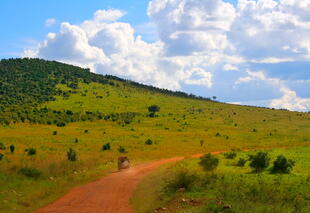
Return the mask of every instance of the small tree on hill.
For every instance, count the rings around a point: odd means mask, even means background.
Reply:
[[[219,159],[209,153],[210,154],[207,154],[201,157],[200,160],[199,165],[203,167],[202,168],[206,171],[214,171],[217,167],[219,163]]]
[[[271,171],[273,173],[290,173],[295,164],[294,160],[288,159],[284,156],[282,155],[280,155],[276,157],[278,158],[273,162],[273,167]]]
[[[67,157],[69,161],[76,161],[77,159],[77,155],[75,151],[75,149],[74,151],[71,147],[67,153]]]
[[[104,144],[102,148],[102,151],[111,150],[111,146],[110,143],[106,143],[108,144]]]
[[[15,149],[15,146],[13,145],[14,144],[10,145],[9,149],[10,147],[10,152],[13,153],[14,153]]]
[[[227,159],[234,159],[237,155],[237,153],[235,152],[226,152],[228,153],[224,153],[224,157]]]
[[[150,139],[147,139],[145,142],[146,145],[152,145],[153,143],[154,142]]]
[[[160,111],[160,107],[157,105],[152,105],[148,107],[148,111],[150,112],[149,116],[151,117],[155,117],[156,116],[156,112],[159,112]]]
[[[119,146],[118,151],[121,153],[126,153],[127,152],[123,146]]]
[[[237,161],[237,166],[239,167],[243,167],[246,163],[248,161],[242,158],[239,158],[238,163]]]
[[[255,155],[249,155],[249,160],[251,161],[250,166],[250,167],[254,169],[256,173],[259,172],[263,171],[265,169],[269,166],[270,158],[267,152],[259,152]]]
[[[28,156],[36,155],[36,149],[34,148],[30,148],[25,150],[26,151]]]

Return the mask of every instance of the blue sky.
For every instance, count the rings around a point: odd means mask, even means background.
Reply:
[[[245,0],[137,0],[68,0],[64,1],[56,0],[2,0],[0,4],[0,48],[0,58],[21,57],[36,57],[54,60],[91,68],[92,72],[115,75],[144,83],[175,90],[180,90],[208,97],[215,95],[222,101],[234,103],[256,105],[302,111],[310,111],[310,0],[259,0],[255,1]]]
[[[115,8],[126,11],[127,15],[121,19],[124,21],[136,25],[147,22],[148,18],[146,11],[148,0],[131,0],[127,1],[121,0],[59,0],[7,0],[2,0],[0,4],[0,11],[1,17],[0,21],[1,37],[0,43],[1,49],[0,54],[0,58],[14,57],[19,56],[23,49],[37,41],[43,40],[48,32],[58,29],[59,25],[56,25],[51,28],[45,28],[45,22],[47,19],[52,17],[59,22],[65,21],[75,24],[91,18],[94,12],[99,9],[106,9]]]

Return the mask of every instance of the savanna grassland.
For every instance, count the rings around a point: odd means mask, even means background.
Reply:
[[[307,147],[310,142],[310,114],[226,104],[178,92],[172,92],[142,85],[110,76],[94,75],[87,70],[64,64],[34,59],[17,59],[15,60],[2,60],[0,66],[1,79],[0,84],[0,143],[4,144],[0,151],[2,158],[0,165],[0,212],[30,212],[60,196],[72,187],[100,177],[115,169],[117,156],[127,155],[134,164],[166,157],[183,156],[221,150],[244,149],[267,149],[283,147]],[[151,116],[147,108],[152,105],[160,106],[160,110]],[[67,153],[71,147],[76,155],[75,161],[69,161]],[[230,169],[228,165],[224,172],[243,173],[247,169]],[[110,149],[104,150],[102,146],[110,144]],[[309,158],[305,158],[305,169],[309,163]],[[297,164],[303,169],[303,163]],[[149,138],[152,143],[145,143]],[[9,148],[14,145],[14,152]]]

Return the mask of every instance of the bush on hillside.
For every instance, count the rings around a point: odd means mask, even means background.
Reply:
[[[13,145],[14,144],[10,145],[9,149],[10,147],[10,152],[13,153],[14,153],[15,149],[15,146]]]
[[[106,143],[108,144],[104,144],[102,148],[102,151],[111,150],[111,146],[110,143]]]
[[[150,112],[154,112],[155,113],[160,111],[160,107],[157,105],[152,105],[148,107],[148,111]]]
[[[145,142],[146,145],[152,145],[153,143],[154,142],[150,139],[147,139]]]
[[[23,168],[21,168],[18,172],[18,173],[30,178],[37,179],[41,176],[42,172],[41,174],[41,171],[35,168],[27,167]]]
[[[283,155],[279,155],[275,161],[273,162],[273,166],[271,172],[274,173],[290,173],[293,168],[295,164],[294,160],[288,159],[284,156]]]
[[[200,160],[199,165],[203,167],[202,168],[206,171],[214,171],[217,167],[219,163],[219,159],[214,156],[210,153],[208,154],[207,154],[201,157]]]
[[[127,151],[126,150],[123,146],[119,146],[118,151],[121,153],[126,153]]]
[[[259,152],[255,155],[249,155],[249,160],[251,161],[250,165],[251,169],[252,167],[256,173],[260,172],[267,168],[269,166],[270,158],[267,152]]]
[[[77,155],[75,151],[75,149],[74,151],[71,147],[67,153],[67,157],[69,161],[76,161],[77,159]]]
[[[156,117],[156,112],[159,112],[160,111],[160,107],[157,105],[153,105],[148,107],[148,111],[150,112],[149,117]]]
[[[4,154],[0,153],[0,160],[1,162],[4,157]]]
[[[236,158],[237,154],[236,152],[226,152],[225,154],[224,152],[224,157],[227,159],[232,159]]]
[[[242,167],[246,164],[247,160],[242,158],[239,158],[238,163],[237,161],[237,166]]]
[[[58,127],[65,127],[66,125],[66,123],[64,122],[59,122],[55,125]]]
[[[28,156],[36,155],[36,149],[34,148],[29,148],[24,151],[26,151]]]

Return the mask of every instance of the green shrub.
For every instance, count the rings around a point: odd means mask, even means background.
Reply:
[[[6,148],[4,144],[0,142],[0,150],[5,150]]]
[[[64,122],[59,122],[55,125],[57,125],[57,127],[65,127],[66,125],[66,123]]]
[[[184,169],[181,169],[174,174],[173,178],[166,180],[165,190],[168,192],[176,192],[181,189],[188,190],[192,189],[195,183],[198,179],[198,176],[194,174],[191,174],[188,170],[183,168]]]
[[[224,153],[224,157],[227,159],[232,159],[236,158],[237,154],[236,152],[226,152],[228,153]]]
[[[145,142],[146,145],[152,145],[153,143],[154,142],[150,139],[147,139]]]
[[[160,107],[157,105],[152,105],[148,107],[148,111],[150,112],[154,112],[155,113],[160,111]]]
[[[73,142],[78,143],[79,142],[78,138],[75,138],[75,141]]]
[[[239,158],[238,163],[237,161],[237,166],[242,167],[246,164],[247,160],[242,158]]]
[[[273,167],[271,171],[273,173],[290,173],[295,164],[294,160],[288,159],[284,156],[283,155],[279,155],[275,161],[273,163]]]
[[[249,155],[249,160],[251,161],[250,166],[250,167],[254,169],[255,172],[260,172],[267,168],[269,166],[270,158],[267,152],[259,152],[255,155]]]
[[[4,154],[0,153],[0,160],[1,162],[4,157]]]
[[[40,170],[34,168],[28,167],[24,167],[26,168],[21,168],[18,172],[18,173],[30,178],[37,179],[42,175],[40,174],[42,174]]]
[[[67,153],[67,157],[69,161],[76,161],[77,159],[77,155],[75,151],[75,149],[74,151],[71,147]]]
[[[159,112],[160,111],[160,107],[156,105],[153,105],[148,107],[148,111],[150,112],[149,117],[156,117],[156,112]]]
[[[106,143],[108,144],[104,144],[102,148],[102,151],[111,150],[111,146],[110,143]]]
[[[127,152],[123,146],[119,146],[118,151],[121,153],[126,153]]]
[[[26,151],[28,156],[36,155],[36,149],[32,148],[27,149],[24,151]]]
[[[216,169],[219,163],[219,159],[209,153],[210,154],[207,154],[201,157],[200,160],[199,165],[203,167],[202,168],[206,171],[212,171]]]
[[[58,134],[58,132],[57,131],[53,131],[53,134],[54,136]]]
[[[10,147],[10,152],[13,153],[14,153],[15,149],[15,146],[13,145],[14,144],[10,145],[9,149]]]

